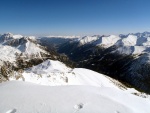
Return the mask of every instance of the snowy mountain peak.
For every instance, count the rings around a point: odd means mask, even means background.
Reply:
[[[42,63],[36,66],[34,66],[26,71],[31,72],[38,74],[41,74],[55,72],[66,72],[70,70],[70,68],[68,67],[66,67],[66,65],[58,61],[51,60],[47,60]]]
[[[8,37],[12,37],[14,35],[12,33],[8,32],[9,33],[4,33],[3,35]]]
[[[120,40],[116,43],[116,45],[127,46],[135,46],[137,42],[137,36],[133,35],[128,35],[127,37]]]
[[[46,52],[45,49],[45,48],[36,43],[36,38],[32,36],[30,37],[25,37],[21,35],[14,35],[10,33],[6,33],[8,34],[4,34],[0,36],[0,50],[1,56],[0,61],[1,59],[0,63],[1,65],[1,62],[6,61],[13,62],[17,60],[15,59],[21,55],[24,57],[29,58],[35,56],[33,57],[37,57],[37,55],[40,59],[41,58],[41,54],[48,54],[47,50]]]
[[[91,42],[95,41],[99,39],[99,36],[86,36],[84,37],[78,39],[78,40],[81,45],[82,45],[89,43],[93,43]]]
[[[3,42],[8,40],[13,39],[13,34],[9,33],[6,33],[0,36],[0,42]]]
[[[114,35],[110,35],[108,36],[103,36],[98,39],[100,40],[98,40],[94,43],[98,46],[101,46],[106,47],[106,48],[111,46],[115,44],[120,38],[120,37]]]

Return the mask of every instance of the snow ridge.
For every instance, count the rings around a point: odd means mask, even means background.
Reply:
[[[57,86],[58,85],[88,85],[100,87],[111,87],[118,88],[115,84],[104,75],[87,69],[79,68],[72,69],[68,67],[64,64],[58,61],[48,60],[47,60],[42,63],[36,66],[34,66],[25,70],[19,80],[28,82],[35,83],[43,85]],[[10,80],[16,80],[17,76],[20,76],[20,74],[16,74],[15,76],[10,77]]]
[[[75,42],[78,41],[80,46],[81,45],[91,44],[95,46],[99,46],[101,47],[108,48],[112,46],[116,46],[118,49],[115,51],[113,52],[117,52],[121,54],[141,54],[147,52],[145,53],[149,53],[150,52],[148,48],[150,48],[150,34],[149,32],[146,32],[142,33],[134,33],[136,34],[131,33],[127,35],[123,35],[115,36],[117,35],[101,36],[87,36],[80,38],[77,40],[75,40]]]

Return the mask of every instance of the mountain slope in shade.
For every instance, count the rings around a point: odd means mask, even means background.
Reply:
[[[150,81],[149,83],[150,77],[150,70],[149,72],[150,64],[150,34],[149,32],[146,32],[142,33],[138,33],[125,35],[113,36],[115,35],[103,36],[98,36],[98,38],[82,45],[80,45],[80,39],[72,41],[69,42],[61,45],[58,50],[59,53],[65,53],[72,61],[76,62],[76,63],[78,67],[87,68],[104,74],[116,79],[124,82],[136,88],[145,92],[150,93]]]

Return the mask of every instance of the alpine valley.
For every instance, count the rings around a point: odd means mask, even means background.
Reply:
[[[150,99],[150,32],[145,32],[141,33],[137,33],[125,35],[122,34],[117,36],[113,35],[99,35],[79,37],[80,36],[48,36],[40,37],[15,35],[8,33],[0,35],[0,113],[149,113]]]

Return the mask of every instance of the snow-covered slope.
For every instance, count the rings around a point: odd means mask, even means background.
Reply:
[[[140,46],[122,46],[118,47],[115,51],[114,49],[114,54],[115,52],[123,55],[123,54],[130,55],[137,55],[135,54],[139,55],[143,53],[148,52],[147,49],[148,48],[150,47]]]
[[[48,53],[46,51],[41,48],[40,47],[39,45],[32,42],[27,39],[27,42],[23,44],[18,46],[19,47],[15,47],[25,54],[30,55],[28,56],[35,54],[33,55],[38,55],[40,58],[40,52],[43,53]]]
[[[15,80],[23,81],[27,82],[34,83],[42,85],[51,86],[59,86],[64,85],[68,86],[73,85],[92,86],[99,87],[108,87],[125,91],[133,94],[136,93],[139,95],[144,97],[146,95],[140,93],[134,89],[128,88],[124,85],[118,81],[103,74],[101,74],[91,70],[82,68],[75,68],[73,69],[68,67],[64,64],[58,61],[51,60],[47,60],[42,63],[36,66],[34,66],[25,70],[21,75],[21,73],[17,73],[9,78],[10,81]]]
[[[102,36],[97,36],[99,35],[93,36],[87,36],[80,38],[74,42],[78,42],[80,46],[83,45],[91,44],[96,46],[105,47],[103,48],[108,48],[112,46],[116,46],[119,48],[115,51],[118,51],[118,53],[123,54],[140,54],[145,52],[145,50],[147,50],[148,47],[150,47],[150,34],[149,32],[145,32],[143,33],[139,33],[124,35],[114,36],[116,35]],[[148,51],[146,51],[146,52],[150,52]]]
[[[3,61],[8,61],[12,63],[16,61],[17,57],[21,55],[21,53],[23,57],[30,57],[32,56],[33,58],[33,55],[36,56],[40,57],[41,55],[41,53],[48,54],[41,46],[36,43],[35,44],[35,39],[32,35],[32,37],[24,37],[21,35],[14,35],[10,33],[2,35],[0,37],[0,51],[1,55],[0,60],[2,65]]]
[[[7,46],[0,45],[0,66],[4,61],[15,62],[16,58],[16,54],[14,53],[16,53],[20,54],[21,52],[17,49],[13,47],[9,46],[5,45]]]
[[[127,36],[127,37],[120,40],[116,43],[116,45],[127,46],[135,46],[137,42],[137,36],[131,35]]]
[[[99,36],[86,36],[81,38],[80,38],[77,40],[75,41],[79,41],[80,45],[82,45],[86,44],[91,43],[99,39]]]
[[[101,87],[105,86],[109,87],[113,87],[118,88],[109,78],[102,74],[95,72],[94,71],[82,68],[78,68],[72,69],[68,67],[64,64],[58,61],[48,60],[47,60],[42,63],[38,65],[27,69],[22,75],[24,75],[18,80],[22,80],[25,81],[39,84],[44,85],[49,85],[53,86],[58,85],[87,85]],[[14,80],[19,77],[17,77],[17,76],[21,76],[16,74],[16,76],[13,76],[9,79],[12,80]],[[114,81],[115,83],[115,80]]]
[[[95,41],[97,42],[93,42],[98,46],[102,46],[106,48],[107,48],[114,45],[120,38],[120,37],[113,35],[109,35],[111,36],[105,36],[98,38],[100,39]]]
[[[0,112],[3,113],[78,113],[76,112],[83,113],[148,113],[150,112],[149,105],[150,107],[150,102],[148,98],[143,98],[129,94],[129,93],[116,89],[112,88],[104,87],[82,86],[54,86],[56,87],[48,86],[42,86],[24,82],[12,81],[0,84]]]
[[[49,113],[47,112],[54,113],[74,113],[78,112],[85,113],[126,113],[146,113],[150,112],[149,108],[150,104],[149,97],[148,95],[142,94],[137,91],[133,89],[120,87],[122,84],[113,79],[109,78],[104,75],[87,69],[79,68],[72,69],[67,67],[62,63],[58,61],[47,60],[42,63],[36,66],[27,69],[23,74],[22,79],[18,79],[20,81],[11,81],[0,84],[0,101],[1,99],[0,106],[0,112],[3,113]],[[16,76],[11,78],[11,80],[20,75],[16,74]],[[27,81],[22,83],[22,80]],[[35,82],[37,84],[31,84]],[[37,85],[41,83],[43,85]],[[46,84],[48,86],[42,86]]]

